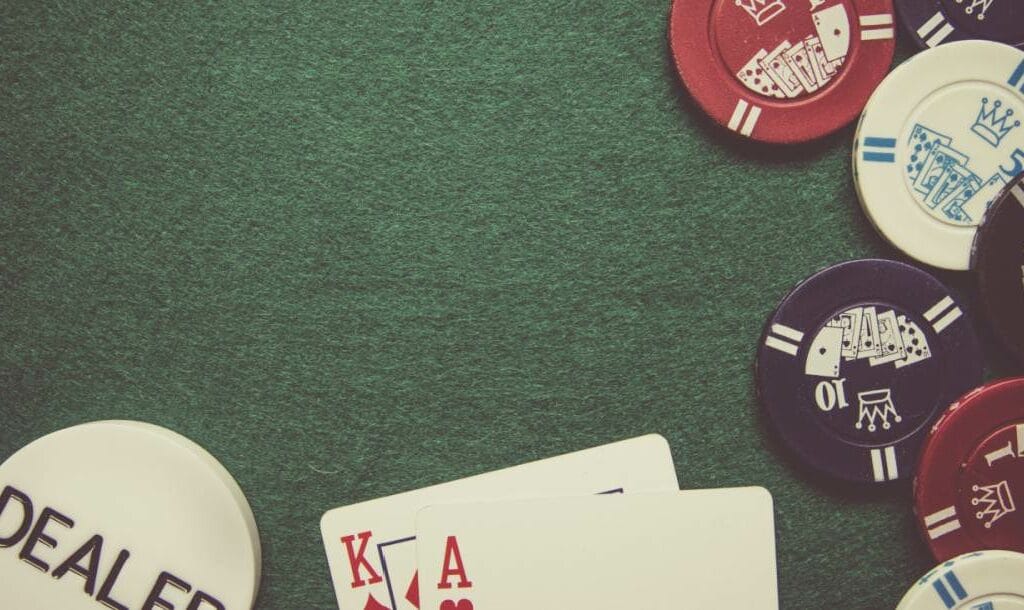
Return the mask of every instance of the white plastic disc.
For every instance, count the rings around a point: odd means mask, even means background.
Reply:
[[[187,438],[158,426],[130,421],[100,421],[60,430],[28,444],[0,466],[0,603],[0,607],[24,610],[74,610],[164,608],[187,610],[239,610],[252,608],[257,594],[261,568],[261,547],[253,514],[238,484],[215,458]]]
[[[872,95],[858,125],[853,154],[854,180],[864,211],[881,234],[896,247],[917,260],[943,269],[968,270],[971,247],[978,224],[1000,189],[1024,169],[1024,52],[996,42],[971,40],[946,44],[920,53],[891,72]]]
[[[895,610],[1024,610],[1024,554],[1008,551],[980,551],[959,556],[940,565],[919,580],[907,593]]]

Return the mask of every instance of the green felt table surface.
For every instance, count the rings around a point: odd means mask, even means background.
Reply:
[[[810,145],[781,149],[738,142],[703,116],[676,78],[666,43],[667,0],[472,2],[350,0],[346,2],[30,2],[6,1],[0,24],[0,460],[47,432],[92,419],[128,418],[164,425],[197,441],[223,462],[247,493],[262,533],[264,572],[258,609],[334,608],[335,603],[319,531],[319,516],[334,507],[654,431],[669,439],[684,488],[765,485],[776,501],[780,595],[783,609],[890,608],[932,562],[914,527],[909,483],[874,490],[834,484],[806,472],[781,447],[756,405],[752,360],[765,318],[794,283],[827,264],[851,258],[900,256],[875,234],[857,204],[850,173],[852,127]],[[990,377],[1014,372],[979,319]],[[974,312],[976,287],[968,274],[940,273]]]

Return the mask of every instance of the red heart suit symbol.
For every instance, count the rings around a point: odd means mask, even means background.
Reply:
[[[470,600],[462,599],[457,602],[453,600],[446,600],[441,603],[439,610],[474,610],[474,605]]]

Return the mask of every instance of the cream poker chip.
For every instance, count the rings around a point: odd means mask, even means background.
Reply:
[[[260,585],[261,549],[254,516],[239,486],[223,466],[205,450],[183,436],[155,425],[125,421],[100,421],[56,431],[27,445],[0,466],[0,604],[0,608],[24,610],[138,610],[156,608],[164,610],[239,610],[252,608]]]
[[[914,584],[899,603],[896,610],[1022,610],[1024,604],[1024,554],[1009,551],[987,550],[965,554],[949,560],[936,567]]]
[[[906,254],[923,263],[949,270],[968,270],[974,237],[989,205],[1006,185],[1024,170],[1024,51],[992,41],[970,40],[945,44],[919,53],[892,71],[871,95],[858,126],[853,151],[854,182],[865,214],[883,237]]]

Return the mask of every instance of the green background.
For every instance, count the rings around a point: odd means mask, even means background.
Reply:
[[[762,323],[791,285],[825,264],[866,256],[899,257],[875,235],[856,203],[849,167],[852,127],[811,145],[784,149],[739,142],[702,116],[675,77],[666,42],[668,0],[472,2],[354,0],[340,3],[277,2],[183,3],[172,8],[156,2],[6,2],[0,23],[0,460],[50,430],[95,419],[132,418],[167,426],[194,439],[223,461],[247,493],[262,531],[265,573],[258,608],[332,608],[335,604],[317,523],[329,508],[649,432],[660,432],[670,441],[683,487],[766,485],[776,499],[781,600],[783,608],[887,608],[932,564],[914,526],[907,484],[881,489],[851,489],[810,476],[781,449],[754,402],[751,367]],[[940,274],[974,305],[974,281],[964,274]],[[1011,370],[979,323],[996,374]]]

